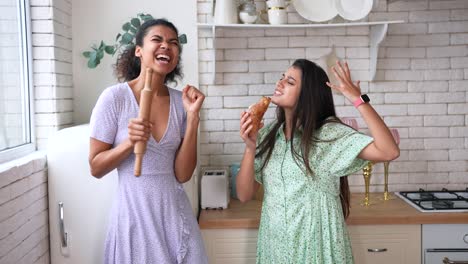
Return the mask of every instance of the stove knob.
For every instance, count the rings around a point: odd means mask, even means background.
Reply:
[[[463,239],[466,244],[468,244],[468,233],[464,235]]]

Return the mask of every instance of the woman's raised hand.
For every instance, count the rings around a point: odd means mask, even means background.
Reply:
[[[205,95],[200,91],[196,88],[194,86],[186,85],[182,92],[182,97],[184,108],[187,113],[194,113],[198,114],[205,98]]]
[[[250,117],[250,113],[245,111],[244,110],[241,114],[240,125],[240,135],[246,145],[246,147],[254,151],[255,151],[256,147],[256,143],[258,132],[258,131],[254,133],[249,133],[252,129],[252,120]],[[259,128],[263,127],[263,123],[262,121]]]
[[[145,121],[141,118],[133,118],[129,120],[128,129],[128,137],[133,146],[134,146],[137,141],[148,141],[151,135],[151,128],[152,124],[148,121],[147,120]]]
[[[333,73],[337,80],[338,80],[339,84],[334,84],[327,82],[327,85],[333,89],[343,94],[349,101],[353,103],[361,94],[360,85],[360,81],[353,83],[350,72],[347,62],[341,63],[337,61],[335,66],[332,67]]]

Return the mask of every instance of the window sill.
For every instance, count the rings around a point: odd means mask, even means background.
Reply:
[[[45,151],[36,151],[23,157],[7,162],[0,164],[0,188],[20,179],[32,174],[35,172],[43,170],[47,167],[47,157]]]

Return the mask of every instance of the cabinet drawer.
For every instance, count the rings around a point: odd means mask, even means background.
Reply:
[[[354,258],[356,263],[363,264],[375,264],[397,263],[406,264],[421,263],[421,225],[370,225],[368,226],[348,226],[351,239]]]
[[[254,264],[256,261],[256,250],[258,230],[254,229],[208,229],[202,230],[202,234],[210,264]]]

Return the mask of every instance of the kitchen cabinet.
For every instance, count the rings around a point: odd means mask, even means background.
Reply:
[[[355,263],[364,264],[373,264],[377,263],[382,264],[392,263],[407,264],[421,263],[421,225],[353,225],[348,227],[351,239],[353,252]],[[210,264],[242,264],[255,263],[256,251],[256,245],[258,233],[258,229],[202,229],[202,233]]]
[[[216,58],[216,28],[229,28],[236,29],[252,28],[259,29],[280,28],[284,29],[295,28],[321,28],[342,27],[365,26],[370,26],[370,44],[369,42],[370,50],[370,69],[369,74],[372,81],[375,78],[379,45],[385,37],[389,24],[397,24],[406,22],[400,19],[395,21],[382,21],[362,22],[340,23],[323,23],[301,24],[283,24],[279,25],[261,24],[204,24],[202,23],[198,24],[198,28],[208,28],[212,30],[213,42],[213,58]],[[213,69],[212,77],[214,82],[216,71],[216,59],[213,60]]]
[[[466,220],[468,216],[468,212],[452,213],[434,213],[420,212],[399,198],[376,204],[372,206],[366,207],[360,205],[365,195],[361,193],[352,193],[351,198],[351,213],[346,222],[350,236],[356,264],[365,264],[406,263],[417,264],[421,263],[422,253],[422,240],[423,226],[432,225],[460,225],[466,230]],[[262,205],[261,201],[253,200],[245,203],[232,199],[227,210],[201,210],[199,223],[209,258],[211,264],[250,263],[255,263],[256,245]],[[463,241],[465,232],[452,231],[463,235],[456,237],[460,243],[468,243]],[[453,244],[449,248],[462,248],[464,244]],[[383,193],[374,193],[372,197],[382,197]],[[425,248],[440,246],[426,244]],[[449,227],[444,226],[443,229],[445,234]],[[368,249],[379,251],[384,252],[369,252]],[[454,255],[453,259],[458,260],[462,259]],[[437,238],[442,236],[437,232]],[[429,241],[435,240],[429,237]]]
[[[202,229],[201,231],[210,264],[214,264],[218,263],[223,264],[246,264],[255,263],[256,257],[256,248],[258,233],[258,229]]]
[[[376,263],[383,264],[392,264],[396,263],[403,264],[408,264],[421,263],[421,225],[356,225],[348,226],[348,230],[350,235],[355,263],[364,264],[372,264]]]

